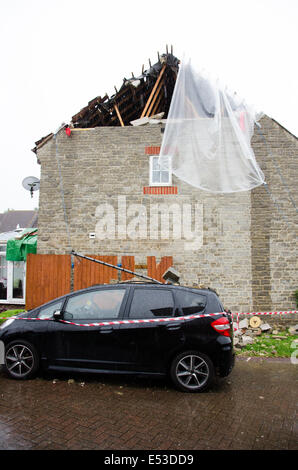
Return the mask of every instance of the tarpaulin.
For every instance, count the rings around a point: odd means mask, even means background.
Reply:
[[[7,240],[6,256],[7,261],[26,261],[27,255],[30,253],[36,253],[37,247],[37,229],[35,228],[33,229],[26,229],[17,237],[13,239]]]
[[[251,142],[255,124],[261,115],[256,112],[235,94],[229,93],[219,82],[212,79],[204,72],[199,72],[192,65],[191,61],[184,60],[180,67],[166,124],[160,153],[159,164],[161,165],[171,156],[172,170],[175,176],[195,187],[214,193],[226,193],[250,190],[264,183],[264,176],[256,161]]]

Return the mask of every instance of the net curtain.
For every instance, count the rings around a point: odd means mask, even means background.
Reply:
[[[245,102],[237,98],[237,94],[230,94],[216,81],[211,79],[207,75],[194,69],[190,60],[184,59],[180,66],[162,141],[159,163],[162,164],[166,157],[170,156],[172,160],[172,171],[177,177],[195,187],[214,193],[227,193],[250,190],[264,183],[264,176],[257,163],[251,144],[251,140],[254,129],[254,123],[262,116],[256,114]]]

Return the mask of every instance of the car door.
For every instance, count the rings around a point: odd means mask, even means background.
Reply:
[[[69,296],[62,311],[62,321],[52,321],[50,331],[50,339],[51,349],[49,353],[49,368],[61,369],[104,370],[116,370],[122,354],[119,349],[118,334],[119,325],[114,323],[121,317],[129,290],[125,287],[112,287],[106,286],[100,288],[84,290]]]
[[[174,350],[179,348],[184,341],[183,320],[174,320],[175,308],[174,298],[170,288],[156,287],[135,286],[132,290],[126,311],[125,319],[126,323],[119,325],[119,339],[123,350],[122,367],[128,370],[140,372],[164,373],[168,358]]]
[[[41,361],[43,364],[47,357],[48,335],[49,329],[52,322],[54,312],[62,309],[63,305],[65,299],[62,297],[46,304],[42,306],[35,310],[35,314],[29,316],[25,323],[22,338],[34,344],[39,352]]]

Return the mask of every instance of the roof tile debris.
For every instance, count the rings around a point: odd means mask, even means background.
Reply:
[[[162,113],[163,118],[166,119],[169,110],[177,76],[180,62],[173,54],[172,46],[170,54],[167,47],[166,53],[158,56],[158,62],[153,65],[149,62],[149,69],[145,71],[143,66],[141,75],[135,77],[132,73],[132,77],[128,79],[124,78],[120,90],[115,89],[116,93],[110,97],[106,94],[104,97],[99,96],[91,100],[86,107],[85,107],[72,117],[70,126],[74,128],[92,128],[102,126],[126,126],[133,125],[132,122],[144,118],[148,118]],[[37,154],[37,150],[52,138],[55,134],[51,133],[34,143],[36,144],[35,148],[31,150]]]

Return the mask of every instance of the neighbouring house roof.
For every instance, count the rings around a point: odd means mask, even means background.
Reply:
[[[141,75],[136,76],[132,75],[130,79],[124,78],[122,85],[118,91],[115,87],[116,93],[110,97],[106,94],[104,97],[99,96],[90,101],[87,106],[82,109],[72,117],[70,127],[77,128],[92,128],[102,126],[130,126],[132,122],[142,118],[147,118],[162,113],[162,117],[166,119],[169,109],[176,81],[180,61],[173,54],[171,48],[171,53],[167,52],[161,55],[158,54],[158,62],[153,65],[149,62],[150,68],[145,71],[143,66]],[[35,152],[53,137],[55,133],[51,133],[35,142],[35,148],[31,150]]]
[[[38,211],[16,210],[14,211],[10,211],[0,214],[0,233],[13,231],[17,228],[26,228],[37,227],[38,215]]]

